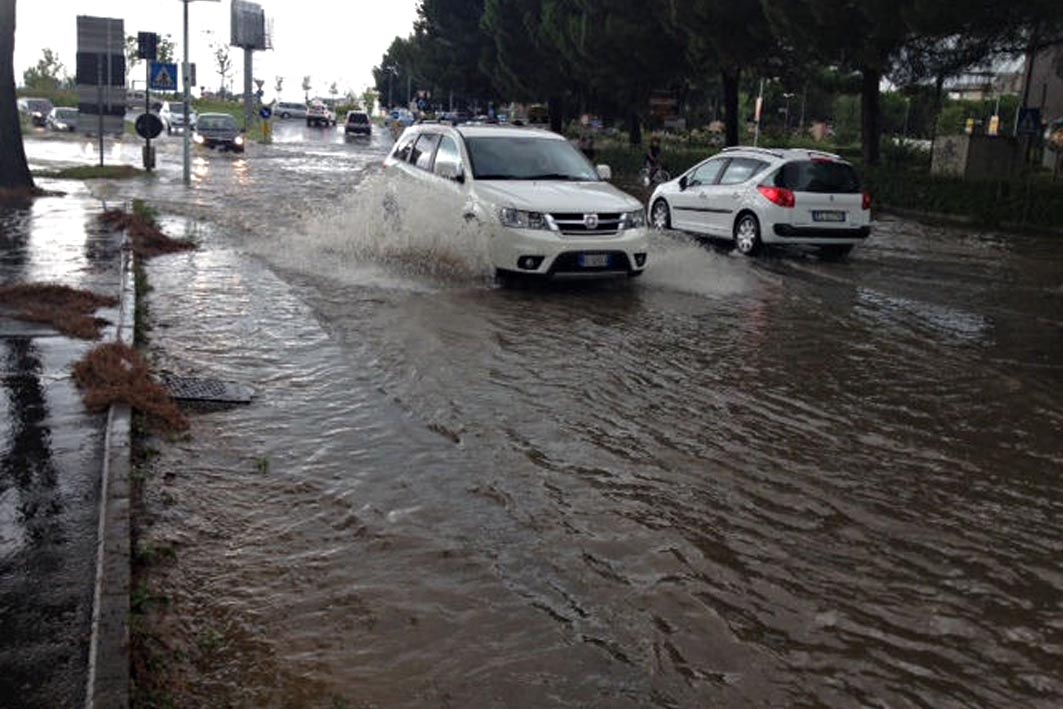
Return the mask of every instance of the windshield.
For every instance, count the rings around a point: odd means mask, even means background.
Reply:
[[[600,181],[599,177],[594,167],[567,140],[537,137],[501,137],[466,137],[474,177],[484,180],[543,180]]]
[[[69,121],[77,118],[79,112],[75,109],[60,109],[56,111],[56,117],[60,120]]]
[[[237,130],[236,121],[230,116],[201,116],[197,126],[199,130],[229,130],[233,131]]]
[[[366,114],[360,113],[353,113],[348,116],[348,122],[351,123],[363,124],[368,123],[368,118]]]
[[[30,111],[46,113],[52,111],[52,105],[49,100],[39,99],[30,99],[25,103]]]

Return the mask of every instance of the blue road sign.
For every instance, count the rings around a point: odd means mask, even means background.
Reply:
[[[1021,135],[1035,136],[1041,133],[1042,126],[1040,108],[1021,108],[1019,112],[1016,134]]]
[[[150,87],[152,90],[169,91],[176,91],[178,86],[177,81],[177,65],[172,63],[152,62],[150,74]]]
[[[271,108],[267,106],[263,106],[260,110],[260,117],[264,120],[268,120],[272,117],[272,112]]]

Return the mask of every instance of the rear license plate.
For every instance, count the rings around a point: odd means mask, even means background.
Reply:
[[[846,222],[846,213],[843,211],[813,211],[812,214],[813,221],[820,222]]]
[[[610,264],[610,256],[607,254],[581,254],[578,259],[578,263],[581,268],[607,268]]]

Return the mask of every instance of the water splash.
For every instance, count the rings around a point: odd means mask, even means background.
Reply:
[[[463,221],[458,197],[437,192],[413,181],[378,173],[366,177],[353,192],[328,211],[304,217],[295,224],[292,232],[274,234],[271,238],[250,244],[251,248],[279,267],[315,275],[323,275],[344,283],[399,287],[450,286],[488,283],[494,275],[487,249],[488,232],[480,225]]]

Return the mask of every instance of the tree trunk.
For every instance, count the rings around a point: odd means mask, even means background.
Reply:
[[[881,120],[880,103],[880,93],[881,71],[865,67],[861,70],[862,76],[861,103],[861,132],[863,161],[865,166],[874,166],[880,163]]]
[[[637,112],[633,110],[628,113],[629,143],[632,146],[638,146],[642,144],[642,135],[641,118]]]
[[[561,134],[564,128],[566,104],[564,97],[558,96],[549,97],[548,104],[551,130],[556,133]]]
[[[736,68],[731,70],[726,69],[721,72],[724,94],[724,111],[727,146],[734,146],[739,144],[739,130],[740,118],[738,114],[739,110],[740,69]]]
[[[943,90],[945,79],[944,74],[940,74],[935,78],[934,95],[930,139],[932,150],[936,140],[938,128],[938,123],[943,106]]]
[[[34,190],[34,183],[26,160],[17,105],[13,65],[15,22],[15,0],[0,0],[0,191],[27,192]]]

